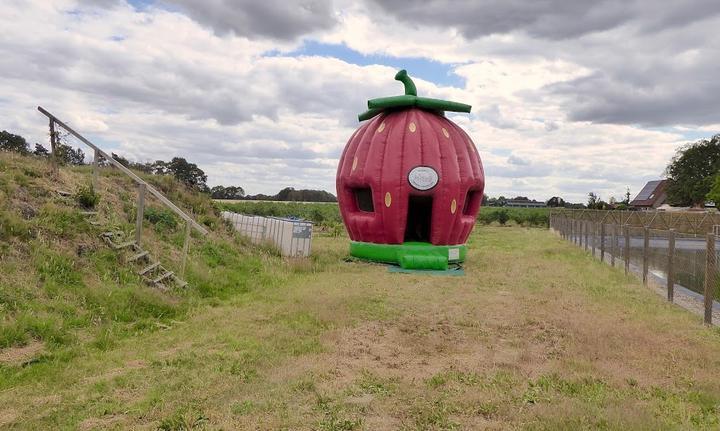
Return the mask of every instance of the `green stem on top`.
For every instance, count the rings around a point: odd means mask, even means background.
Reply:
[[[401,81],[404,85],[405,95],[417,96],[417,91],[416,87],[414,83],[407,73],[408,72],[404,69],[398,72],[395,76],[395,80]]]
[[[405,70],[401,70],[396,74],[395,79],[402,82],[405,87],[405,94],[403,95],[372,99],[368,100],[368,110],[358,116],[359,121],[364,121],[370,119],[386,110],[416,107],[427,110],[439,112],[441,115],[443,111],[460,112],[465,112],[469,113],[472,110],[470,105],[450,101],[421,97],[417,97],[417,90],[414,83]]]

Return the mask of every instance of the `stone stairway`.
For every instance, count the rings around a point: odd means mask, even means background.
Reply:
[[[110,248],[126,255],[125,261],[127,265],[134,267],[136,272],[147,284],[162,290],[169,290],[174,286],[180,288],[185,288],[188,284],[173,272],[166,269],[159,261],[155,260],[149,252],[145,250],[134,240],[127,240],[125,236],[122,232],[109,232],[104,232],[100,235],[103,240]]]

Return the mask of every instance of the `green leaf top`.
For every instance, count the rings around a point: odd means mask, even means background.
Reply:
[[[404,69],[398,72],[395,76],[396,80],[400,81],[404,84],[405,94],[400,96],[393,96],[368,100],[368,110],[358,116],[359,121],[363,121],[372,118],[384,111],[390,109],[401,109],[405,107],[418,107],[424,109],[436,111],[471,112],[471,106],[466,104],[455,102],[429,98],[418,97],[416,86]]]

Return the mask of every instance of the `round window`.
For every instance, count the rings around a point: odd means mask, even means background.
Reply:
[[[439,178],[437,172],[433,168],[426,166],[418,166],[411,170],[408,175],[408,181],[415,189],[423,191],[432,189],[438,182]]]

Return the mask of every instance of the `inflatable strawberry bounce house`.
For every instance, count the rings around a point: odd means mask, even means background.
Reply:
[[[336,180],[339,207],[347,230],[351,239],[350,254],[355,257],[381,262],[398,264],[404,269],[446,270],[450,264],[463,263],[466,253],[465,243],[474,225],[482,200],[484,185],[484,172],[478,152],[470,137],[457,125],[444,116],[445,111],[470,112],[471,107],[461,103],[418,97],[415,85],[404,69],[394,77],[405,85],[405,95],[368,100],[368,110],[359,116],[359,121],[365,121],[347,142],[340,160]]]

